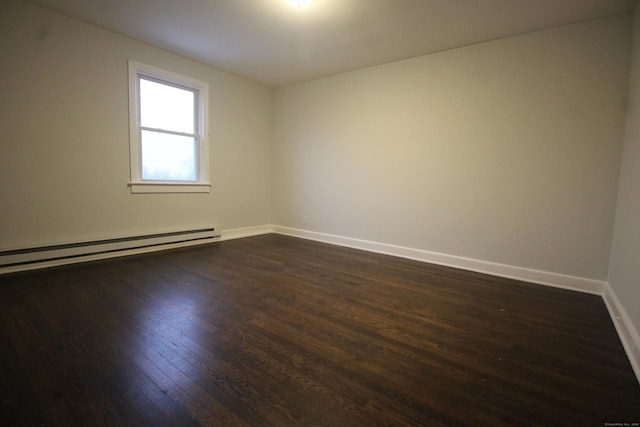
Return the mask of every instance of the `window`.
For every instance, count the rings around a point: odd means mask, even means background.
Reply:
[[[208,143],[207,115],[208,99],[208,84],[136,62],[129,61],[129,86],[131,173],[130,185],[132,193],[187,192],[209,192]]]

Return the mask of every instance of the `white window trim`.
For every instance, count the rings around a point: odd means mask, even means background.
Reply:
[[[129,185],[132,193],[209,193],[211,189],[209,178],[209,133],[208,112],[209,108],[208,91],[208,83],[174,73],[152,66],[130,60],[128,64],[129,70],[129,111],[131,179]],[[191,88],[198,92],[198,110],[197,149],[198,175],[196,181],[181,181],[147,180],[142,179],[142,165],[140,135],[139,102],[139,88],[138,79],[139,75],[151,77]]]

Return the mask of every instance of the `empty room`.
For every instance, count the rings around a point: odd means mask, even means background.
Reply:
[[[0,0],[0,426],[640,426],[640,11],[635,0],[84,0]]]

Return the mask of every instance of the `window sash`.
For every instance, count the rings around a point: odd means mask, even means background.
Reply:
[[[192,107],[193,111],[192,121],[190,125],[195,135],[198,131],[199,127],[199,90],[178,83],[149,76],[143,73],[138,73],[137,78],[137,97],[138,119],[138,125],[142,127],[153,128],[150,126],[142,126],[142,99],[141,88],[142,80],[144,80],[171,88],[178,89],[183,91],[190,92],[193,96],[193,103]],[[169,127],[156,128],[159,129],[179,132],[176,129]]]
[[[198,182],[198,147],[197,138],[187,135],[176,135],[172,133],[148,131],[141,131],[141,137],[142,167],[141,172],[143,181],[155,181]]]
[[[179,136],[191,137],[195,138],[199,138],[199,135],[195,133],[190,133],[178,132],[165,129],[140,126],[139,125],[139,130],[142,131],[146,131],[162,133],[174,135]]]

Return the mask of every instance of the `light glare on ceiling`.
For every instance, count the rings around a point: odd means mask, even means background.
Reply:
[[[295,7],[299,8],[303,8],[309,6],[312,2],[314,0],[289,0],[289,3]]]

